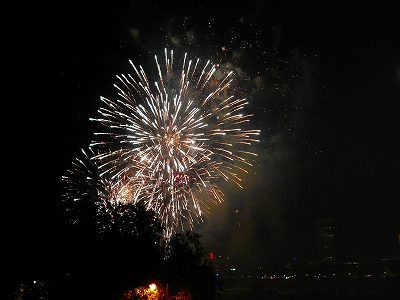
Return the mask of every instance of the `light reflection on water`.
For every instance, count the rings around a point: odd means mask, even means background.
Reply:
[[[329,280],[270,280],[248,279],[242,280],[238,278],[229,278],[225,279],[223,289],[217,293],[216,300],[234,300],[289,299],[297,300],[299,299],[322,300],[326,299],[330,300],[343,299],[353,300],[370,299],[387,299],[397,297],[400,293],[400,278],[387,278],[363,279],[355,280],[346,278]],[[288,291],[285,296],[285,291]]]

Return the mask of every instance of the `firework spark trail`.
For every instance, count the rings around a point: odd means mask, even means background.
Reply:
[[[125,186],[121,185],[121,181],[108,180],[99,174],[99,167],[93,159],[95,155],[92,149],[86,151],[82,149],[82,158],[78,158],[72,163],[73,167],[71,170],[68,170],[68,175],[62,177],[66,187],[66,191],[63,196],[63,201],[73,202],[76,205],[69,204],[67,211],[72,213],[71,219],[74,224],[83,222],[82,218],[88,217],[87,212],[82,214],[81,210],[87,210],[88,205],[95,204],[96,214],[107,215],[118,205],[123,203],[123,199],[132,199],[135,191],[127,190]],[[101,224],[101,226],[109,226],[106,224]],[[106,228],[99,228],[103,230]]]
[[[185,54],[181,67],[175,69],[173,51],[169,55],[165,48],[165,64],[163,68],[155,55],[158,78],[153,87],[142,66],[137,67],[130,61],[136,75],[137,79],[130,75],[117,76],[122,86],[115,85],[121,98],[115,101],[100,97],[104,106],[99,109],[100,117],[91,119],[104,125],[108,129],[95,135],[101,138],[90,145],[98,150],[93,159],[100,172],[100,178],[113,188],[107,193],[111,201],[133,203],[144,201],[147,208],[156,211],[166,229],[166,236],[172,234],[177,226],[183,227],[186,221],[191,229],[196,221],[202,221],[209,209],[208,203],[218,203],[223,201],[224,195],[218,185],[218,180],[231,180],[240,186],[241,179],[235,170],[247,172],[241,165],[252,166],[246,156],[255,154],[245,149],[251,144],[258,141],[254,136],[259,135],[259,131],[242,128],[243,123],[248,122],[251,115],[240,113],[248,103],[245,99],[236,99],[234,95],[229,95],[233,73],[229,72],[219,79],[216,72],[217,66],[207,61],[202,68],[199,58],[193,63]]]

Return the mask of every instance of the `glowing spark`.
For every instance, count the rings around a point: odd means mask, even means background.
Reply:
[[[101,117],[89,119],[105,125],[106,131],[95,135],[101,139],[90,144],[98,150],[92,160],[99,167],[101,180],[108,183],[111,189],[106,196],[111,198],[111,202],[134,203],[143,201],[148,209],[155,210],[166,229],[166,236],[172,234],[177,226],[184,227],[185,222],[192,228],[195,221],[200,222],[209,209],[207,202],[216,203],[223,201],[223,193],[218,186],[219,179],[234,181],[239,187],[240,178],[233,170],[246,171],[241,165],[251,165],[247,160],[247,155],[256,155],[245,148],[258,140],[253,137],[259,135],[260,131],[241,127],[244,122],[248,122],[251,116],[242,112],[248,103],[245,99],[238,99],[229,94],[233,73],[229,72],[223,76],[221,81],[217,76],[217,66],[208,61],[202,68],[199,58],[193,63],[185,54],[181,65],[175,68],[174,63],[173,50],[169,54],[165,48],[165,64],[163,68],[155,55],[157,80],[151,87],[149,78],[141,66],[137,67],[130,61],[136,76],[126,75],[116,76],[121,84],[115,86],[121,99],[113,101],[101,96],[103,106],[98,111]]]

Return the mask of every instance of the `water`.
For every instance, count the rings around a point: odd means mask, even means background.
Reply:
[[[268,280],[252,279],[228,278],[224,280],[223,290],[217,292],[216,300],[235,300],[288,299],[294,300],[298,299],[323,300],[337,300],[341,299],[356,300],[363,299],[367,300],[371,299],[396,299],[400,294],[400,278],[363,278],[357,279],[349,278],[345,278],[306,280]],[[289,289],[297,291],[291,295],[282,295],[284,291]]]

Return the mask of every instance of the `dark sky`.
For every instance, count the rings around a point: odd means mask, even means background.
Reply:
[[[243,176],[244,189],[226,186],[226,201],[217,207],[211,207],[209,218],[193,229],[202,235],[205,248],[245,263],[284,260],[294,257],[312,260],[315,254],[314,219],[331,216],[337,228],[341,250],[347,255],[360,254],[384,256],[399,253],[397,235],[400,231],[399,121],[400,105],[400,11],[395,1],[367,1],[361,6],[358,1],[250,1],[237,3],[214,1],[189,2],[170,1],[166,4],[155,4],[150,1],[130,1],[102,3],[90,6],[70,2],[43,8],[23,27],[17,43],[22,55],[15,60],[22,61],[20,73],[14,79],[17,83],[11,101],[13,106],[10,144],[15,163],[10,174],[12,193],[3,199],[6,205],[4,249],[14,245],[34,247],[43,240],[50,241],[60,235],[64,215],[61,205],[61,178],[81,149],[87,147],[95,129],[89,118],[95,116],[100,104],[99,95],[116,98],[115,75],[131,72],[128,60],[153,68],[155,54],[162,55],[165,47],[222,65],[229,64],[238,72],[238,80],[250,101],[247,111],[254,114],[252,126],[261,130],[260,142],[252,148],[259,155],[248,176]]]

